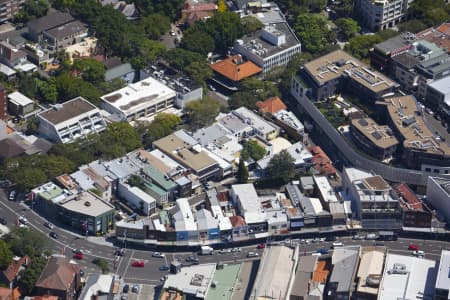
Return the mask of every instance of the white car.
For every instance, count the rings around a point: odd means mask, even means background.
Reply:
[[[247,257],[250,258],[254,257],[258,257],[260,255],[256,252],[248,252]]]
[[[21,216],[19,218],[19,222],[24,225],[27,225],[29,223],[27,219],[25,217]]]
[[[46,222],[45,224],[44,222],[44,226],[50,229],[54,229],[54,225],[51,223],[50,222]]]
[[[241,252],[241,248],[233,248],[232,247],[231,252]]]
[[[152,255],[152,257],[163,258],[166,256],[162,253],[160,252],[153,252]]]
[[[333,248],[337,247],[341,247],[345,245],[341,242],[333,242],[332,245]]]
[[[424,251],[420,250],[416,250],[415,252],[414,250],[412,254],[417,257],[423,257],[425,255]]]
[[[223,249],[219,250],[219,253],[222,254],[231,253],[231,249],[229,248],[225,249]]]

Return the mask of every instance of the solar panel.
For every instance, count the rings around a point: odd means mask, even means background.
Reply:
[[[378,131],[375,131],[370,134],[375,138],[375,139],[380,140],[382,137]]]

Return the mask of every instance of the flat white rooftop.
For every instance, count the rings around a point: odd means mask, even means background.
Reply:
[[[104,109],[108,109],[109,105],[115,108],[116,110],[121,112],[126,115],[134,113],[163,101],[176,97],[176,92],[160,82],[151,77],[143,80],[129,85],[123,88],[103,96],[101,98],[105,103],[110,104]]]
[[[34,103],[34,101],[21,93],[17,91],[7,95],[9,100],[17,105],[24,106],[26,106]]]
[[[448,250],[443,250],[441,254],[440,264],[439,267],[436,282],[436,289],[449,290],[450,290],[450,251]]]
[[[432,299],[433,297],[435,283],[437,270],[437,265],[436,261],[417,257],[392,254],[388,254],[386,259],[385,268],[382,280],[380,284],[378,300],[405,299]]]

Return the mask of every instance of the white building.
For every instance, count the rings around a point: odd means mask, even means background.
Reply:
[[[176,96],[176,92],[162,83],[151,77],[150,77],[135,83],[130,84],[123,88],[105,95],[101,97],[102,101],[102,107],[108,112],[116,116],[121,120],[132,121],[141,119],[144,120],[152,117],[157,113],[165,110],[173,106]]]
[[[354,11],[355,15],[358,16],[364,26],[373,31],[385,30],[394,26],[406,18],[406,14],[409,4],[413,0],[357,0],[355,4]]]
[[[450,299],[450,274],[449,276],[450,268],[450,250],[442,250],[441,255],[437,276],[435,287],[435,295],[434,299]]]
[[[123,182],[119,182],[118,187],[118,196],[140,210],[146,215],[149,216],[155,212],[156,208],[157,201],[151,196],[139,188],[135,186],[131,186]]]
[[[84,137],[90,134],[101,132],[106,128],[106,124],[98,108],[80,96],[62,104],[58,104],[47,110],[42,112],[37,115],[39,122],[38,132],[54,142],[61,143],[70,143],[81,137]]]
[[[261,208],[260,201],[253,184],[236,184],[232,185],[231,192],[231,196],[232,200],[238,208],[240,215],[244,217],[245,221],[249,226],[252,224],[260,224],[266,222],[266,217]],[[261,229],[262,227],[258,227]]]
[[[427,85],[426,92],[426,102],[432,107],[437,107],[442,108],[442,111],[450,117],[450,75],[443,78],[432,82]]]
[[[294,160],[295,167],[298,169],[304,169],[308,167],[311,162],[313,157],[311,153],[309,152],[304,144],[300,142],[298,142],[285,149],[291,156]],[[258,167],[262,170],[266,169],[270,161],[275,154],[273,153],[261,159],[257,163]]]
[[[304,126],[292,112],[285,110],[281,110],[279,111],[274,113],[273,116],[274,118],[283,124],[287,127],[290,128],[300,135],[304,135]]]
[[[195,220],[187,198],[180,198],[176,200],[176,203],[178,210],[173,216],[175,221],[175,229],[177,232],[180,231],[197,231],[197,223]]]
[[[438,216],[441,216],[445,218],[447,222],[450,222],[450,179],[434,177],[429,176],[427,183],[427,202],[433,206],[436,209]]]
[[[382,280],[381,281],[379,289],[378,300],[405,299],[433,299],[433,295],[437,270],[437,265],[436,261],[412,256],[393,254],[388,253],[386,259],[385,266]]]
[[[243,37],[235,42],[233,50],[262,68],[264,74],[277,67],[281,67],[287,65],[294,55],[301,52],[301,44],[285,20],[281,22],[266,24],[264,28],[249,35]]]
[[[261,137],[266,140],[270,140],[276,138],[279,133],[279,127],[265,120],[261,117],[252,111],[245,107],[241,107],[231,112],[240,119],[244,122],[252,127],[254,134]]]

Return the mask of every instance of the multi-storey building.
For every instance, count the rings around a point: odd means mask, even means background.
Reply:
[[[0,3],[0,23],[4,23],[4,22],[12,20],[25,2],[25,0],[1,0]]]
[[[443,117],[447,119],[450,123],[450,75],[439,80],[433,82],[427,85],[426,95],[425,100],[427,104],[431,107],[436,108],[436,111],[439,111],[443,113]]]
[[[364,26],[373,31],[385,30],[394,26],[405,19],[407,10],[411,1],[412,0],[357,0],[354,9],[355,16],[357,16]]]

